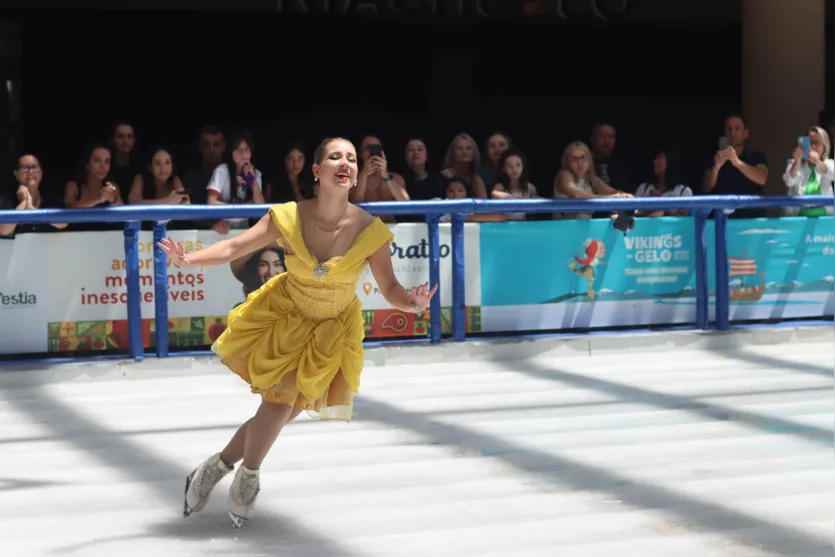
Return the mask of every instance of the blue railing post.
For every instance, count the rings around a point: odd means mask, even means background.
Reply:
[[[715,299],[716,328],[720,330],[729,330],[729,264],[727,250],[727,227],[728,215],[722,210],[716,210],[714,214],[715,224],[715,290],[716,294]]]
[[[153,232],[154,276],[155,335],[156,353],[157,357],[167,357],[169,350],[168,305],[167,264],[167,256],[158,244],[166,237],[167,231],[166,221],[154,222]]]
[[[141,227],[141,222],[125,222],[124,227],[124,239],[126,270],[128,334],[129,340],[129,356],[137,361],[144,360],[144,348],[142,330],[141,297],[139,266],[139,245],[138,238]]]
[[[427,215],[426,219],[428,230],[429,252],[429,279],[430,289],[438,284],[438,290],[430,301],[430,338],[432,343],[436,344],[441,342],[442,336],[442,311],[440,277],[440,260],[439,215]]]
[[[464,341],[466,337],[466,303],[464,233],[464,224],[467,214],[455,213],[451,217],[452,283],[452,322],[453,336],[456,341]]]
[[[709,296],[707,263],[707,236],[706,231],[707,219],[709,211],[698,209],[693,212],[695,231],[695,262],[696,304],[696,327],[703,330],[707,329],[709,320],[708,318]]]

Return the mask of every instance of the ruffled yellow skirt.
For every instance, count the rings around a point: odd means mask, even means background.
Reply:
[[[350,421],[353,405],[353,395],[358,392],[364,359],[363,350],[364,327],[359,300],[355,298],[343,311],[334,317],[315,322],[299,313],[287,290],[287,274],[277,277],[249,295],[246,301],[228,314],[228,327],[211,347],[223,363],[250,385],[253,393],[260,394],[265,401],[305,410],[316,419]]]

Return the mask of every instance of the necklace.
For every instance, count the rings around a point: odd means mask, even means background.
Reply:
[[[326,262],[321,262],[315,252],[309,248],[308,249],[310,254],[316,262],[312,270],[314,276],[320,279],[324,278],[328,274],[328,270]]]
[[[340,231],[344,228],[344,224],[341,224],[336,227],[338,228],[332,229],[324,228],[317,223],[316,228],[321,231],[329,233],[335,233]]]
[[[315,216],[315,210],[309,212],[310,216],[311,223],[317,230],[329,233],[333,233],[341,231],[344,227],[343,219],[347,213],[347,205],[346,207],[346,211],[336,219],[336,228],[323,227],[320,220]],[[316,209],[313,205],[312,209]]]
[[[328,269],[325,263],[318,262],[314,267],[312,271],[315,277],[321,279],[325,277],[328,273]]]
[[[313,275],[317,278],[322,279],[327,276],[328,272],[327,262],[320,261],[319,258],[314,251],[309,248],[307,249],[313,257],[316,263],[312,270]],[[330,230],[322,227],[316,221],[312,225],[318,230],[325,233],[335,235],[344,228],[344,224],[338,225],[337,228]],[[303,229],[305,223],[303,221]]]

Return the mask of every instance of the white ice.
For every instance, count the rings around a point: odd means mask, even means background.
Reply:
[[[222,448],[237,426],[251,415],[259,402],[243,382],[211,360],[151,360],[138,364],[82,364],[49,371],[0,373],[0,555],[12,557],[105,555],[109,557],[239,556],[318,557],[676,557],[831,556],[833,543],[833,344],[829,341],[741,347],[732,352],[689,349],[678,351],[614,351],[598,356],[538,356],[534,341],[528,358],[502,362],[485,358],[467,363],[432,363],[432,350],[412,365],[377,365],[371,350],[352,424],[316,422],[304,416],[286,428],[264,465],[258,514],[249,526],[235,531],[224,510],[229,478],[219,485],[207,509],[185,520],[181,514],[185,476],[198,462]]]

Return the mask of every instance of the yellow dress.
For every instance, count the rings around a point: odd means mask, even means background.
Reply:
[[[251,385],[251,390],[267,401],[303,409],[318,419],[334,419],[350,422],[353,404],[353,394],[358,392],[364,360],[363,348],[364,328],[360,302],[356,294],[357,281],[367,265],[367,258],[393,238],[392,231],[378,218],[362,232],[346,254],[323,262],[327,272],[323,277],[313,273],[319,262],[309,253],[301,234],[297,204],[292,202],[270,208],[271,217],[294,253],[285,255],[286,272],[273,278],[247,297],[246,301],[228,314],[228,327],[211,347],[225,365]],[[277,242],[285,248],[281,239]]]

